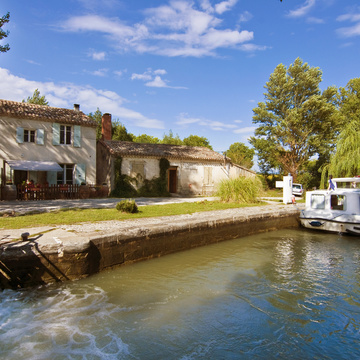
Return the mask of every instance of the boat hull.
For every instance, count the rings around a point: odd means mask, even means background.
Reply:
[[[360,236],[360,222],[352,222],[340,221],[330,220],[322,218],[300,218],[300,222],[302,226],[309,229],[320,230],[328,232],[356,235]]]

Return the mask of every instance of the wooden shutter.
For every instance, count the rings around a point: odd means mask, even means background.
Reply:
[[[80,185],[83,181],[85,184],[86,180],[86,165],[84,164],[76,164],[75,171],[75,184]]]
[[[16,139],[17,143],[23,143],[24,141],[24,128],[20,127],[17,127],[16,132]]]
[[[54,123],[52,124],[53,134],[53,145],[60,145],[60,124],[56,123]]]
[[[44,129],[37,129],[36,132],[36,143],[39,145],[44,145]]]
[[[74,135],[73,146],[76,147],[81,147],[81,127],[78,125],[74,125]]]

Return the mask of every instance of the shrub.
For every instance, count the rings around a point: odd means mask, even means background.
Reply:
[[[220,183],[217,190],[216,195],[220,197],[222,201],[229,202],[235,202],[245,204],[255,203],[259,201],[259,197],[263,194],[263,187],[261,181],[258,177],[239,177],[234,179],[224,180]]]
[[[120,211],[128,213],[137,213],[138,211],[138,207],[135,201],[136,200],[123,200],[118,203],[117,202],[116,208],[119,212]]]

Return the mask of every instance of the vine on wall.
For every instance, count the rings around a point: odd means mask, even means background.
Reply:
[[[161,158],[159,162],[160,176],[151,180],[144,179],[142,186],[138,189],[135,188],[133,184],[139,183],[137,177],[132,177],[125,175],[121,174],[122,157],[117,157],[114,163],[115,181],[115,189],[111,192],[111,196],[116,197],[135,197],[139,196],[150,197],[171,196],[167,188],[167,170],[169,169],[170,165],[169,161],[165,158]]]

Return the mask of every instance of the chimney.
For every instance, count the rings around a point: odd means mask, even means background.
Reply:
[[[112,138],[112,129],[111,118],[111,114],[107,113],[104,113],[102,117],[102,139],[105,140],[111,140]]]
[[[76,111],[80,111],[80,105],[78,104],[74,104],[74,110]]]

